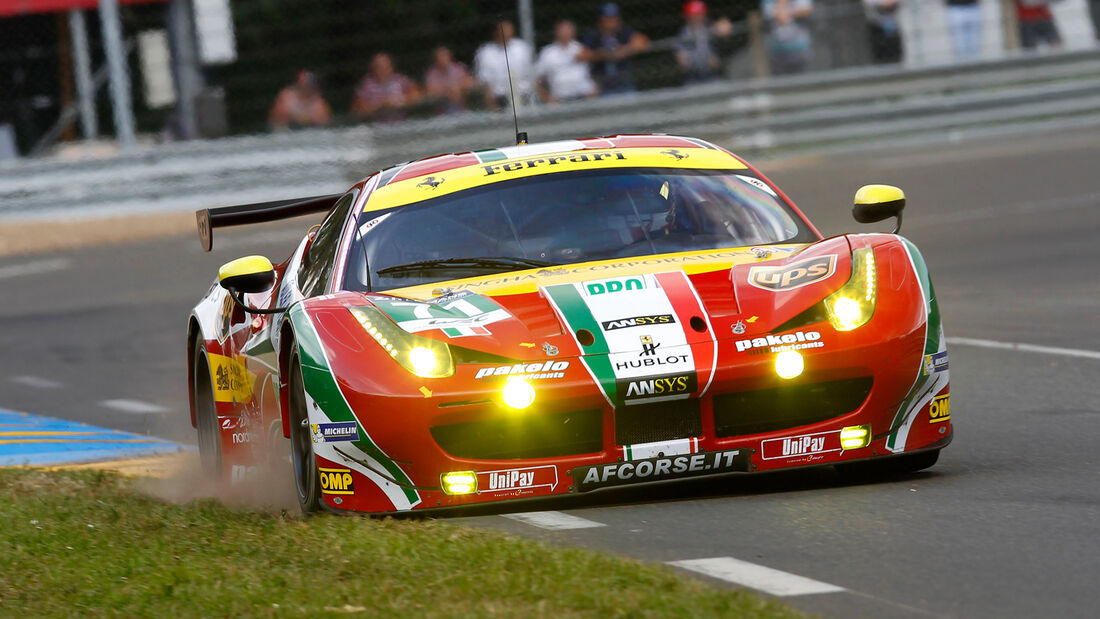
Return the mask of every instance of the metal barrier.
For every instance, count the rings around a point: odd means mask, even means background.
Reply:
[[[904,70],[893,67],[851,69],[758,81],[719,82],[693,87],[659,90],[524,110],[520,127],[536,141],[631,132],[661,132],[700,136],[754,158],[958,139],[969,136],[1100,125],[1100,50],[1023,56],[1006,60]],[[61,214],[165,211],[336,192],[380,167],[420,156],[510,144],[513,137],[511,114],[480,112],[450,118],[390,125],[325,129],[172,144],[101,160],[73,162],[41,159],[0,163],[0,217],[49,217]]]

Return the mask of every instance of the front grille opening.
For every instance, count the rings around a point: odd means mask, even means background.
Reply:
[[[662,402],[624,406],[615,409],[616,445],[626,445],[695,437],[703,435],[699,400],[695,398]]]
[[[857,378],[815,383],[785,385],[781,387],[739,393],[716,395],[713,399],[716,436],[729,437],[768,432],[798,427],[828,420],[851,412],[859,407],[869,395],[874,380],[870,377]]]
[[[603,450],[602,413],[599,409],[565,413],[543,414],[532,412],[515,413],[505,417],[431,427],[431,434],[439,446],[450,455],[457,458],[498,460],[547,458],[599,452]]]

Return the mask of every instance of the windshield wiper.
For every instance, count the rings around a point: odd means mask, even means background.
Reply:
[[[378,270],[377,274],[381,275],[422,271],[457,269],[469,269],[502,272],[532,268],[558,266],[554,263],[519,257],[480,257],[478,258],[455,258],[426,260],[386,267]]]

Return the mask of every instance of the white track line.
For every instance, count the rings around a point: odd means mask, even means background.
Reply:
[[[728,557],[710,558],[667,562],[670,565],[757,590],[779,597],[842,592],[844,588],[781,571]]]
[[[1037,353],[1095,359],[1100,359],[1100,352],[1087,350],[1042,346],[1022,343],[1002,342],[990,340],[968,338],[948,337],[947,343],[953,345],[971,346],[998,349],[1003,349]]]
[[[38,274],[62,270],[69,266],[69,260],[60,258],[41,260],[18,264],[0,267],[0,279],[3,279]]]
[[[27,375],[10,377],[8,381],[18,384],[29,387],[41,389],[57,389],[63,387],[62,383],[52,380],[36,376]]]
[[[562,530],[592,528],[606,526],[604,524],[556,511],[535,512],[512,514],[503,514],[504,517],[545,529],[552,530]]]
[[[99,402],[100,406],[114,409],[120,411],[130,413],[167,413],[168,409],[155,404],[138,400],[126,399],[113,399]]]

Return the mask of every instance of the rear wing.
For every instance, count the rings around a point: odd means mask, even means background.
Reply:
[[[315,213],[328,212],[343,194],[332,194],[320,196],[199,210],[196,212],[198,231],[203,250],[208,252],[212,250],[213,229],[216,228],[273,221]]]

